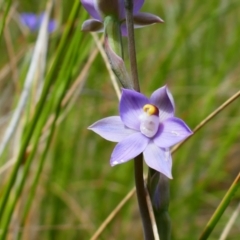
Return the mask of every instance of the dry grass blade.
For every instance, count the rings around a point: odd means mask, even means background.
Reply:
[[[35,78],[36,73],[40,65],[40,68],[38,77],[40,80],[43,78],[45,66],[48,38],[48,26],[50,11],[52,7],[52,4],[50,4],[44,18],[41,26],[36,44],[31,62],[28,73],[26,77],[25,83],[19,100],[18,105],[8,126],[5,133],[0,146],[0,155],[2,154],[5,148],[10,140],[16,129],[20,120],[26,104],[28,100],[30,94],[30,90],[32,85]]]
[[[173,153],[180,147],[197,132],[211,120],[224,109],[230,104],[237,99],[240,95],[240,91],[239,91],[236,93],[226,101],[219,107],[209,115],[195,127],[193,131],[193,135],[191,135],[186,139],[185,140],[174,147],[171,152]]]
[[[97,35],[94,33],[92,33],[92,35],[97,46],[101,54],[106,66],[110,76],[111,81],[113,85],[115,91],[117,95],[118,99],[120,99],[121,94],[117,81],[116,77],[112,70],[106,54],[102,46],[102,41],[98,39]]]
[[[88,61],[87,61],[79,75],[74,82],[64,98],[61,104],[63,108],[68,104],[68,106],[67,107],[57,122],[58,125],[64,118],[71,107],[69,103],[70,100],[73,99],[73,101],[76,100],[77,95],[76,92],[78,93],[82,88],[83,84],[84,86],[84,81],[89,70],[92,64],[98,53],[98,48],[95,48],[91,54],[90,55]],[[52,114],[49,118],[43,131],[43,135],[41,136],[40,143],[43,144],[49,133],[49,129],[54,119],[55,118]],[[10,168],[12,166],[13,166],[16,160],[16,156],[9,160],[2,166],[0,168],[0,175]],[[29,146],[27,151],[30,151],[32,147],[33,146]],[[74,99],[73,95],[76,96]]]
[[[0,86],[1,88],[2,81],[11,71],[11,67],[9,63],[5,65],[0,71]],[[11,60],[13,61],[17,64],[21,58],[22,58],[26,51],[26,49],[21,49],[16,55],[15,53],[14,59]]]
[[[145,187],[147,202],[149,212],[151,220],[153,230],[154,238],[156,240],[160,240],[160,236],[159,236],[157,227],[155,219],[154,212],[153,210],[151,201],[149,193],[146,187]]]
[[[11,37],[11,35],[8,22],[9,22],[9,20],[12,16],[13,12],[15,11],[16,5],[16,4],[12,6],[10,10],[7,18],[6,25],[4,29],[4,36],[7,50],[9,57],[9,63],[10,69],[12,73],[12,77],[14,82],[16,92],[17,91],[19,90],[18,75],[17,63],[16,61],[14,49],[13,43]]]
[[[15,162],[16,161],[16,157],[14,158],[12,158],[6,162],[3,166],[0,167],[0,175],[3,173],[12,166]]]
[[[62,102],[62,107],[64,107],[69,101],[76,90],[83,82],[87,75],[90,68],[98,53],[99,52],[97,48],[96,47],[90,55],[87,61],[79,75],[76,80],[72,85],[70,89],[67,93]]]
[[[238,216],[240,212],[240,203],[239,203],[236,209],[233,213],[231,217],[225,227],[219,239],[219,240],[223,240],[227,239],[227,237],[232,227]]]
[[[81,224],[82,223],[83,223],[87,225],[89,230],[92,231],[93,227],[93,225],[88,216],[84,211],[84,210],[76,200],[65,191],[59,186],[56,184],[52,184],[51,187],[52,191],[65,203],[75,216]]]
[[[84,229],[88,229],[88,228],[87,224],[76,225],[68,224],[61,224],[57,225],[31,225],[27,227],[31,232],[41,232],[53,230],[61,231],[78,230]],[[26,228],[24,226],[23,228],[20,228],[17,230],[22,232],[25,231]],[[11,227],[10,230],[11,231],[12,231]]]
[[[121,209],[128,201],[134,195],[135,191],[135,186],[123,199],[116,207],[108,216],[103,222],[97,230],[90,239],[91,240],[96,240],[104,230],[106,227],[114,218]]]

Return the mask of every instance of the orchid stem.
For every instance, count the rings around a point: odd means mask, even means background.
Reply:
[[[137,66],[136,53],[135,44],[134,31],[133,16],[132,11],[133,13],[133,0],[125,0],[126,17],[126,21],[128,34],[128,47],[130,62],[132,79],[133,83],[134,89],[139,92],[140,91],[140,87],[138,79],[138,73]]]
[[[145,189],[144,185],[143,172],[143,156],[141,153],[139,156],[135,157],[134,162],[135,178],[136,190],[139,207],[142,220],[143,227],[144,231],[144,239],[147,240],[154,240],[153,229],[152,230],[151,220],[147,204],[146,197]]]
[[[135,180],[137,197],[139,206],[140,213],[142,221],[144,232],[144,236],[145,240],[154,240],[154,236],[152,227],[151,222],[151,220],[147,204],[145,188],[143,176],[143,154],[138,155],[140,156],[135,157],[134,162]],[[134,90],[135,90],[139,92],[140,88],[138,78],[137,63],[136,58],[135,41],[134,37],[133,14],[132,15],[133,9],[133,1],[131,0],[125,0],[126,19],[128,35],[128,47],[130,62],[131,71],[133,86]]]

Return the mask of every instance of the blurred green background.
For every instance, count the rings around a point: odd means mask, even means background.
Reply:
[[[107,116],[118,115],[118,100],[102,57],[99,52],[89,65],[89,58],[93,56],[97,48],[91,34],[80,32],[82,22],[89,17],[80,4],[73,22],[68,20],[75,1],[55,0],[51,17],[57,21],[58,27],[49,37],[49,46],[47,56],[46,77],[57,58],[57,64],[51,77],[51,82],[47,97],[39,118],[39,123],[44,116],[50,117],[57,108],[58,96],[67,92],[80,77],[81,84],[73,88],[70,101],[59,110],[59,116],[46,156],[43,155],[48,137],[43,138],[39,143],[28,173],[23,190],[19,197],[12,216],[7,239],[13,239],[21,231],[21,239],[90,239],[99,226],[134,186],[133,161],[112,168],[109,164],[110,156],[115,144],[106,141],[86,128],[94,122]],[[176,116],[183,119],[192,129],[226,100],[240,89],[240,2],[236,0],[217,0],[205,1],[195,0],[179,1],[175,0],[157,1],[146,0],[142,10],[159,15],[166,23],[135,30],[137,56],[141,91],[148,96],[156,89],[163,85],[167,84],[175,99]],[[240,170],[240,113],[238,98],[210,122],[177,151],[173,157],[173,180],[171,180],[171,193],[170,214],[172,221],[172,240],[189,240],[198,239],[206,224]],[[0,140],[5,131],[18,102],[31,59],[32,50],[38,35],[23,27],[19,21],[19,14],[23,12],[41,13],[45,10],[47,1],[29,0],[13,1],[12,1],[0,45]],[[141,223],[135,194],[124,206],[97,239],[118,240],[143,239]],[[0,199],[9,180],[14,165],[3,169],[7,162],[16,157],[26,131],[34,113],[36,104],[31,100],[38,88],[33,86],[31,96],[16,132],[0,160]],[[209,240],[219,240],[223,230],[239,203],[240,195],[239,190],[209,238]],[[23,211],[42,158],[45,160],[31,207],[22,226]],[[17,177],[6,206],[6,217],[14,198],[18,184],[21,180],[28,157],[32,149],[25,151],[25,160],[18,169]],[[240,217],[238,216],[226,239],[237,240],[240,235]],[[56,54],[67,27],[71,27],[67,36],[60,58]],[[68,64],[64,61],[70,51],[73,38],[75,46]],[[126,64],[129,65],[127,51],[127,40],[123,39],[126,50]],[[2,3],[0,15],[2,19],[6,6]],[[29,145],[36,139],[36,126]],[[69,84],[64,87],[68,78]],[[42,130],[42,136],[47,131]]]

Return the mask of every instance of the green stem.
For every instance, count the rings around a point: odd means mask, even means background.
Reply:
[[[38,129],[37,137],[35,138],[34,147],[31,152],[31,155],[27,158],[27,163],[24,169],[24,173],[19,186],[17,189],[16,196],[15,194],[14,200],[9,209],[3,227],[2,238],[0,239],[5,239],[13,211],[19,198],[27,178],[29,170],[35,154],[41,134],[45,121],[46,123],[47,115],[42,122],[41,120],[41,125]],[[35,177],[32,189],[32,191],[30,191],[30,203],[28,200],[27,210],[23,213],[27,213],[30,206],[32,198],[34,197],[35,189],[37,185],[38,181],[43,165],[53,134],[55,128],[55,124],[60,111],[61,105],[62,100],[65,94],[65,90],[67,89],[70,82],[71,67],[68,71],[69,72],[65,72],[65,76],[64,79],[69,79],[64,82],[64,86],[62,90],[61,89],[61,94],[60,98],[57,99],[58,103],[56,109],[56,111],[53,124],[51,128],[50,136],[49,136],[46,147],[41,159],[36,177]],[[66,57],[65,65],[68,64],[71,66],[71,60],[75,59],[72,54],[77,52],[78,47],[72,45],[73,47],[69,49],[68,53]],[[75,41],[75,45],[80,42],[79,41]],[[55,97],[54,99],[53,97],[52,102],[56,101]],[[68,68],[64,67],[61,69],[66,69]],[[24,215],[25,218],[27,214]]]
[[[125,0],[126,18],[127,27],[128,35],[128,49],[130,61],[131,70],[131,74],[132,76],[134,89],[139,92],[140,92],[140,87],[138,77],[137,63],[136,56],[135,41],[134,32],[133,13],[132,15],[133,9],[133,0]]]
[[[140,156],[135,157],[134,161],[135,179],[136,191],[139,207],[141,217],[144,231],[144,239],[147,240],[154,240],[153,230],[152,229],[151,220],[147,204],[146,198],[146,194],[144,185],[143,172],[143,154],[138,155]]]
[[[108,38],[109,42],[110,45],[113,51],[119,56],[121,56],[122,60],[124,57],[122,41],[121,29],[119,21],[114,18],[111,16],[106,16],[104,20],[104,26],[105,30],[104,31]]]
[[[132,81],[129,76],[126,69],[125,64],[123,60],[123,51],[121,29],[121,27],[120,22],[113,17],[111,16],[106,16],[104,20],[104,46],[106,54],[112,70],[119,81],[120,83],[124,88],[133,89]]]
[[[40,162],[37,174],[34,180],[34,184],[30,193],[30,197],[33,197],[38,181],[43,165],[53,134],[55,128],[55,124],[59,114],[61,107],[61,103],[70,82],[71,69],[69,66],[67,69],[66,65],[72,66],[73,61],[75,60],[78,47],[79,43],[79,38],[75,38],[70,46],[66,56],[64,64],[61,69],[65,69],[63,78],[59,78],[59,80],[65,79],[64,83],[63,81],[60,97],[59,95],[58,99],[55,93],[55,98],[52,98],[52,101],[50,105],[53,105],[56,100],[57,104],[55,112],[54,121],[51,128],[50,135],[48,139],[46,147],[41,159]],[[5,239],[12,214],[21,194],[23,188],[27,178],[30,167],[34,158],[35,153],[37,149],[39,141],[42,131],[42,129],[46,121],[48,114],[41,123],[41,125],[38,129],[37,133],[37,137],[35,138],[34,147],[30,155],[27,160],[26,167],[25,165],[23,176],[19,185],[15,196],[13,202],[10,207],[3,226],[2,239]],[[80,32],[75,35],[77,36],[81,33]]]
[[[222,200],[220,204],[216,210],[207,224],[204,230],[199,239],[200,240],[204,240],[208,239],[209,236],[213,230],[219,220],[232,199],[240,184],[240,171],[238,175],[235,179],[231,186]]]
[[[143,177],[143,154],[138,155],[140,156],[135,157],[134,161],[135,179],[137,197],[142,221],[144,232],[144,238],[147,240],[154,240],[154,236],[149,212],[147,204],[146,195]],[[131,0],[125,0],[126,19],[128,35],[128,47],[130,62],[132,79],[133,83],[134,90],[140,92],[140,87],[138,79],[137,63],[136,56],[135,43],[134,34],[133,13],[132,15],[133,9],[133,1]]]
[[[12,1],[13,0],[8,0],[7,3],[6,9],[2,12],[4,12],[4,14],[0,28],[0,38],[1,40],[2,36],[5,25],[8,14]]]
[[[27,202],[23,211],[23,216],[21,222],[21,226],[24,226],[24,224],[27,218],[28,214],[30,208],[35,195],[36,190],[38,185],[39,179],[43,168],[50,145],[53,135],[56,126],[56,122],[60,113],[62,100],[64,98],[65,94],[65,89],[67,89],[69,85],[70,81],[70,76],[67,77],[68,76],[65,76],[66,82],[65,80],[64,88],[62,92],[56,108],[54,119],[50,130],[50,134],[47,141],[45,148],[39,163],[37,172],[34,178],[29,197],[28,198]],[[21,237],[22,232],[20,231],[17,239],[20,239]],[[70,63],[71,59],[71,58],[67,61],[70,66],[72,65]],[[77,51],[75,50],[78,48],[74,48],[76,54]],[[70,75],[70,71],[69,70],[69,75]],[[72,59],[74,59],[73,56]],[[67,68],[62,68],[65,69]]]
[[[15,164],[7,186],[2,198],[2,201],[0,209],[0,220],[4,219],[3,218],[4,211],[6,210],[6,205],[8,201],[11,190],[14,184],[17,177],[18,171],[25,156],[26,150],[33,134],[44,107],[50,88],[52,84],[53,75],[58,67],[61,56],[63,53],[64,48],[66,45],[66,41],[70,33],[70,31],[72,27],[72,25],[68,25],[61,40],[55,60],[53,66],[51,70],[47,76],[41,97],[38,104],[32,121],[26,131],[20,150],[19,154],[17,158],[16,164]],[[77,14],[79,7],[79,2],[80,1],[76,0],[75,1],[71,14],[69,18],[70,22],[73,22],[74,19]]]

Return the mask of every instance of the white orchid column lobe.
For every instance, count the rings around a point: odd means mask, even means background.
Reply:
[[[159,116],[159,112],[158,108],[153,105],[149,104],[145,104],[143,108],[143,114],[139,116],[140,122],[140,130],[145,136],[150,137],[148,138],[154,137],[158,130],[159,126],[159,119],[158,114]]]

